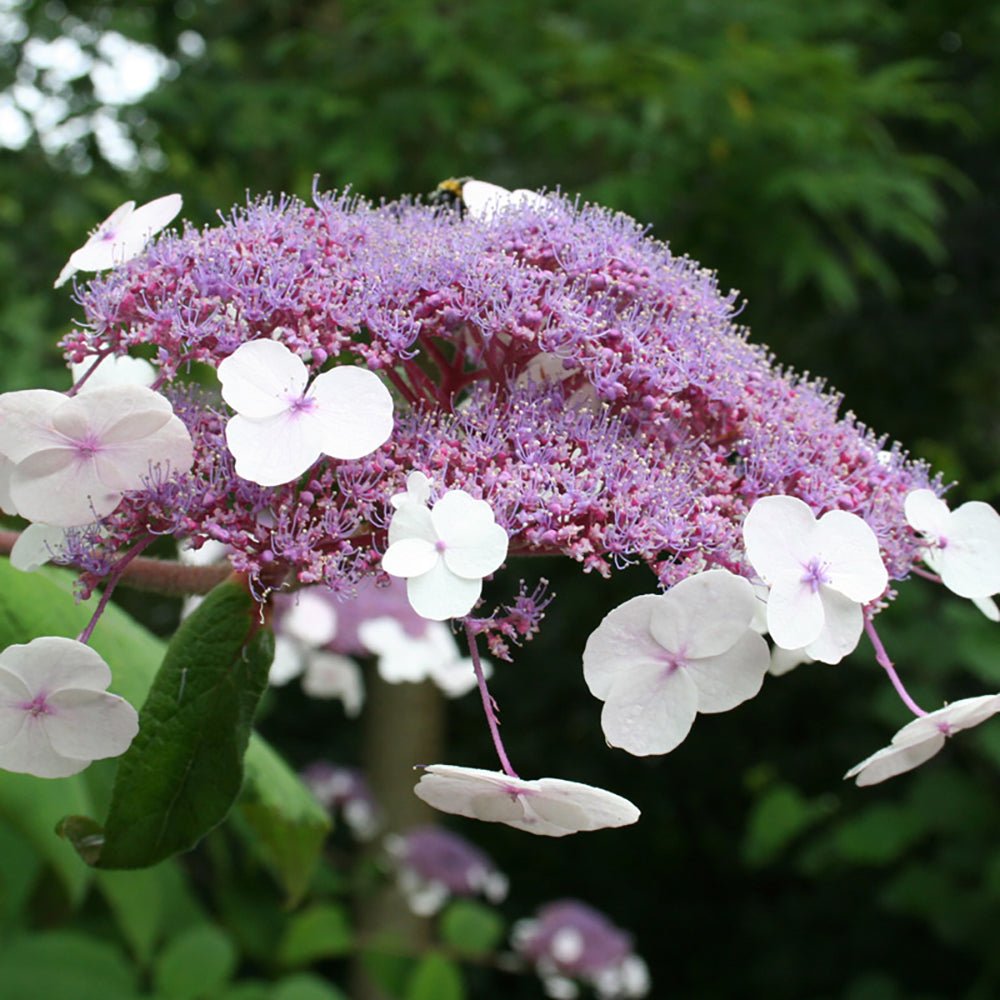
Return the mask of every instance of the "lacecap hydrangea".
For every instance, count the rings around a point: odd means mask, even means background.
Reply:
[[[913,521],[914,496],[936,499],[945,491],[927,467],[858,422],[822,384],[783,369],[737,324],[737,296],[720,292],[714,274],[670,250],[627,216],[560,197],[492,188],[486,203],[446,208],[406,199],[376,206],[356,197],[315,192],[311,203],[269,196],[235,210],[217,226],[162,235],[145,252],[75,290],[83,317],[61,345],[72,364],[141,353],[157,369],[152,389],[166,397],[192,440],[191,464],[158,466],[92,524],[69,525],[57,557],[79,568],[85,592],[123,572],[125,561],[153,538],[171,534],[191,549],[216,540],[262,602],[275,590],[319,584],[348,602],[365,580],[404,577],[413,609],[429,620],[462,619],[503,773],[446,767],[464,814],[523,824],[494,805],[531,800],[538,829],[585,829],[634,821],[637,810],[582,795],[578,816],[569,790],[555,798],[513,772],[501,743],[474,642],[482,634],[498,660],[537,630],[551,598],[544,580],[504,573],[480,601],[484,580],[527,555],[561,555],[602,576],[643,563],[665,595],[612,613],[591,637],[587,683],[603,702],[608,740],[637,753],[663,752],[682,740],[697,713],[727,710],[758,691],[770,661],[761,632],[808,658],[838,662],[868,630],[880,663],[917,715],[871,624],[897,581],[926,565],[962,577],[962,594],[987,607],[1000,582],[984,570],[1000,552],[1000,519],[989,507],[955,523],[975,526],[973,571],[952,570],[944,517]],[[726,597],[706,614],[708,594]]]

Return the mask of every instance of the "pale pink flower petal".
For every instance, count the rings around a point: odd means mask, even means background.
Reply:
[[[133,259],[143,251],[151,238],[171,222],[181,210],[182,200],[180,194],[171,194],[152,201],[136,210],[133,201],[127,202],[117,208],[92,234],[84,245],[72,254],[54,283],[54,287],[59,287],[78,270],[99,271],[114,267]]]
[[[767,646],[756,632],[744,630],[741,636],[726,650],[713,656],[689,659],[685,671],[692,679],[697,691],[697,705],[699,713],[718,713],[728,711],[757,695],[760,691],[771,661]]]
[[[127,749],[138,729],[138,714],[125,700],[104,691],[111,678],[110,670],[98,654],[81,643],[58,637],[42,637],[23,645],[10,645],[0,655],[0,768],[50,778],[78,773],[93,760],[119,755]]]
[[[861,606],[880,597],[888,583],[888,574],[881,558],[877,537],[864,520],[857,515],[837,510],[827,512],[817,521],[805,502],[787,495],[758,498],[744,521],[743,535],[748,559],[769,589],[767,608],[767,630],[776,644],[786,649],[806,649],[811,657],[835,663],[855,647],[860,636]]]
[[[357,459],[373,452],[390,437],[393,427],[393,403],[389,392],[374,372],[356,366],[344,366],[319,374],[312,383],[308,395],[321,405],[312,418],[321,422],[321,444],[323,453],[342,460]]]
[[[499,822],[540,835],[560,837],[575,832],[632,824],[639,818],[639,810],[626,799],[596,787],[559,779],[545,778],[532,781],[509,776],[504,773],[449,765],[431,765],[426,768],[415,789],[417,795],[430,805],[443,811],[473,818]]]
[[[15,464],[10,480],[11,498],[22,517],[61,527],[81,526],[113,511],[126,491],[141,488],[153,465],[165,473],[187,471],[193,460],[193,445],[185,426],[173,413],[169,400],[149,389],[138,385],[120,385],[95,390],[72,398],[39,389],[10,393],[0,397],[0,418],[4,423],[4,449]]]
[[[601,716],[602,731],[609,744],[638,756],[668,753],[682,743],[689,733],[698,712],[699,692],[693,679],[682,669],[669,670],[660,664],[653,667],[633,667],[608,691]]]
[[[235,472],[244,479],[265,486],[276,486],[295,480],[318,460],[323,452],[320,445],[321,430],[293,411],[286,410],[274,416],[250,420],[237,413],[228,422],[226,428],[226,444],[235,459]]]
[[[483,577],[495,571],[507,556],[508,535],[495,521],[493,511],[485,501],[475,499],[460,489],[449,491],[428,511],[425,503],[429,495],[429,484],[424,476],[411,473],[406,494],[396,494],[391,501],[395,510],[389,525],[389,546],[382,560],[382,568],[391,575],[407,578],[407,595],[413,609],[422,616],[437,621],[467,615],[480,597]]]
[[[243,344],[219,364],[217,372],[224,401],[242,416],[253,420],[273,417],[286,411],[289,399],[302,397],[308,383],[308,369],[302,359],[283,344],[270,339],[258,339]]]
[[[415,577],[428,573],[440,563],[440,557],[432,542],[423,537],[404,537],[392,543],[382,558],[382,568],[391,575],[403,578]]]
[[[462,617],[469,613],[479,599],[482,589],[482,580],[458,577],[450,571],[444,561],[438,560],[432,568],[421,575],[413,576],[407,579],[407,596],[411,606],[422,617],[435,621],[443,621],[450,618]]]
[[[337,368],[318,375],[307,390],[308,371],[304,362],[285,345],[275,340],[260,339],[244,343],[218,366],[224,400],[237,412],[226,425],[227,444],[236,461],[236,471],[241,477],[268,487],[293,481],[308,470],[323,454],[339,459],[355,459],[371,453],[389,438],[393,425],[391,396],[374,371],[350,366]]]
[[[872,785],[913,769],[930,759],[942,749],[948,737],[959,731],[973,727],[1000,712],[1000,694],[962,699],[911,721],[894,735],[890,744],[849,770],[844,779],[855,778],[858,786]]]
[[[724,570],[712,570],[689,577],[663,595],[634,598],[608,614],[588,640],[583,657],[584,677],[590,691],[605,702],[600,721],[608,743],[637,755],[668,753],[685,739],[698,712],[720,712],[734,707],[759,692],[770,662],[767,644],[753,627],[756,601],[751,583]]]
[[[652,616],[662,603],[661,595],[643,595],[631,599],[609,612],[588,639],[583,656],[585,680],[591,693],[600,700],[606,700],[616,680],[628,670],[662,669],[665,648],[654,638],[651,629]]]
[[[960,596],[975,600],[988,597],[1000,591],[1000,515],[990,505],[976,501],[963,504],[954,511],[949,511],[947,504],[930,490],[922,489],[909,493],[904,504],[908,523],[925,537],[930,547],[924,551],[923,559],[933,571],[939,574],[944,585]],[[991,617],[989,610],[985,610],[987,617]]]

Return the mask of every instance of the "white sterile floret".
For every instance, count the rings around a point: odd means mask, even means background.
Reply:
[[[942,749],[947,738],[956,732],[976,726],[1000,711],[1000,694],[962,699],[911,721],[894,735],[890,744],[849,770],[844,779],[855,778],[857,786],[872,785],[913,769],[930,759]]]
[[[461,657],[458,646],[449,628],[441,622],[429,622],[422,635],[415,637],[407,633],[398,620],[390,616],[380,616],[362,622],[358,629],[359,638],[366,648],[378,657],[377,665],[380,676],[388,683],[419,682],[430,679],[449,697],[461,697],[476,687],[477,683],[471,659]],[[491,676],[492,668],[488,660],[482,660],[481,664],[485,678]]]
[[[789,650],[804,649],[806,654],[821,662],[836,663],[856,647],[863,629],[863,605],[881,596],[888,583],[888,575],[880,556],[877,538],[871,529],[859,516],[839,510],[829,511],[818,520],[805,502],[789,496],[771,496],[757,500],[745,519],[743,533],[748,561],[770,589],[767,604],[767,629],[775,644]]]
[[[129,384],[151,386],[156,379],[156,368],[147,360],[126,355],[116,356],[111,355],[101,358],[92,354],[80,362],[70,364],[70,370],[74,384],[90,372],[91,373],[79,391],[86,392],[113,385]]]
[[[388,531],[389,546],[382,560],[382,567],[388,574],[406,579],[408,598],[413,609],[424,618],[439,621],[468,614],[480,597],[483,578],[498,569],[507,555],[508,535],[496,521],[487,501],[475,499],[463,490],[450,490],[428,510],[426,478],[422,473],[410,473],[405,494],[398,494],[391,500],[395,509]]]
[[[474,179],[470,179],[463,184],[461,193],[462,201],[469,216],[474,219],[488,222],[507,209],[525,207],[540,209],[552,205],[546,197],[536,192],[525,189],[509,190],[498,185]]]
[[[138,730],[138,715],[128,701],[106,692],[112,673],[101,657],[88,646],[66,638],[42,636],[25,645],[10,645],[0,655],[0,769],[47,778],[63,777],[78,773],[94,760],[117,756],[127,749]]]
[[[605,702],[600,721],[608,743],[636,755],[664,754],[672,750],[685,739],[697,714],[725,712],[759,693],[770,662],[768,645],[752,627],[756,599],[750,582],[725,570],[711,570],[685,579],[662,595],[641,596],[630,600],[608,614],[587,641],[583,657],[584,677],[592,694]]]
[[[95,272],[115,267],[132,259],[142,252],[151,238],[169,224],[181,210],[183,200],[179,194],[172,194],[154,200],[136,209],[134,201],[128,201],[120,206],[91,234],[86,243],[72,254],[54,283],[54,287],[60,287],[78,270]]]
[[[913,529],[923,535],[929,546],[923,553],[923,559],[932,570],[938,574],[946,587],[960,596],[976,600],[987,598],[1000,591],[1000,514],[988,504],[976,501],[967,502],[951,512],[945,502],[928,489],[920,489],[907,494],[904,508],[907,521]],[[986,607],[977,603],[988,617],[992,617]]]
[[[236,474],[259,485],[274,486],[291,482],[303,474],[324,454],[337,459],[356,459],[371,453],[388,439],[393,429],[393,405],[390,393],[374,372],[360,367],[346,365],[321,373],[309,384],[309,372],[304,362],[281,342],[263,339],[244,343],[218,366],[223,398],[236,412],[225,427],[227,444],[236,461]]]
[[[85,525],[114,511],[125,492],[141,488],[155,465],[164,475],[188,471],[194,458],[190,434],[165,397],[139,385],[119,385],[98,389],[72,397],[48,390],[23,390],[0,395],[0,451],[15,465],[10,477],[10,497],[18,513],[27,519],[61,527]]]
[[[593,786],[555,778],[527,780],[490,770],[438,764],[425,767],[415,790],[417,796],[436,809],[470,818],[501,823],[539,835],[559,837],[578,832],[628,825],[638,821],[640,810],[623,797]]]
[[[23,572],[34,572],[60,553],[66,547],[66,535],[67,529],[40,523],[31,523],[19,535],[10,552],[10,562],[13,567]]]

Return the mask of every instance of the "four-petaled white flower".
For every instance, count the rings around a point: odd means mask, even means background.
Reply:
[[[388,439],[393,427],[393,405],[390,393],[375,373],[357,366],[346,365],[321,373],[309,385],[309,372],[304,362],[283,343],[264,339],[244,343],[217,367],[224,400],[237,412],[226,425],[226,442],[236,461],[237,475],[263,486],[276,486],[296,480],[324,454],[339,459],[357,459],[374,451]]]
[[[605,702],[600,722],[608,743],[636,755],[665,754],[680,744],[687,735],[697,714],[728,711],[758,693],[771,660],[767,644],[752,627],[756,599],[749,581],[723,570],[711,570],[683,580],[665,594],[635,597],[608,614],[587,641],[583,658],[585,680],[592,694]]]
[[[117,756],[127,749],[138,730],[138,714],[126,700],[106,692],[112,673],[102,658],[88,646],[63,637],[41,637],[25,645],[10,645],[0,655],[0,769],[47,778],[63,777],[78,773],[94,760]]]
[[[826,512],[818,521],[807,504],[791,496],[771,496],[756,500],[742,526],[748,560],[769,588],[767,607],[767,630],[776,644],[788,650],[804,649],[808,656],[826,663],[837,663],[856,647],[864,627],[862,605],[879,598],[888,584],[888,575],[881,558],[877,538],[869,526],[857,515],[837,510]]]
[[[0,396],[0,450],[14,465],[9,484],[10,498],[17,512],[27,519],[61,527],[81,526],[113,512],[125,492],[141,488],[153,465],[165,472],[186,472],[193,462],[193,447],[189,433],[164,396],[139,385],[119,385],[98,389],[72,397],[42,389],[11,392]]]
[[[413,609],[423,617],[438,621],[468,615],[480,597],[483,578],[498,569],[507,555],[508,535],[496,521],[487,501],[475,499],[463,490],[448,491],[428,510],[429,484],[423,473],[415,472],[408,477],[406,492],[393,497],[391,502],[395,509],[388,531],[389,546],[382,560],[382,567],[388,574],[406,579],[408,598]]]
[[[362,622],[358,629],[359,638],[366,648],[378,657],[377,668],[382,679],[389,683],[417,683],[431,679],[447,697],[461,697],[476,687],[477,683],[471,659],[462,657],[451,630],[440,621],[428,622],[423,634],[416,636],[408,634],[401,623],[391,616],[379,616]],[[485,678],[490,677],[492,666],[485,658],[481,663]]]
[[[966,502],[951,512],[945,502],[929,489],[920,489],[907,494],[904,507],[906,520],[912,528],[923,535],[929,545],[922,553],[924,561],[939,576],[946,587],[962,597],[973,599],[989,618],[993,616],[985,599],[1000,591],[1000,514],[988,504],[978,501]]]
[[[142,252],[151,238],[169,224],[181,210],[183,200],[179,194],[172,194],[154,200],[136,209],[134,201],[128,201],[120,206],[94,230],[84,245],[73,253],[54,283],[54,287],[60,287],[78,270],[95,272],[115,267],[132,259]]]
[[[426,766],[414,792],[424,801],[442,811],[480,820],[498,822],[539,835],[558,837],[573,833],[632,824],[638,820],[640,812],[636,806],[621,796],[590,785],[554,778],[527,780],[488,770],[441,764]]]
[[[1000,693],[962,699],[911,721],[894,735],[890,744],[849,770],[844,779],[855,778],[857,786],[872,785],[913,769],[930,759],[942,749],[947,738],[956,732],[976,726],[1000,711]]]
[[[469,216],[475,220],[489,221],[509,208],[527,207],[541,209],[552,205],[546,197],[536,192],[525,189],[509,190],[498,185],[474,179],[470,179],[463,184],[461,194],[462,201]]]

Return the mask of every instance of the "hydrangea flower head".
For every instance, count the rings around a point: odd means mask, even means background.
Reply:
[[[417,795],[431,806],[446,812],[486,821],[498,822],[539,835],[560,837],[577,832],[628,825],[637,821],[640,811],[629,801],[608,791],[580,783],[553,778],[526,780],[500,772],[450,765],[430,765],[425,767],[415,790]]]
[[[138,730],[138,714],[126,700],[106,692],[112,673],[101,657],[86,645],[61,637],[42,637],[23,645],[9,645],[0,655],[0,768],[51,779],[79,773],[94,760],[121,755],[128,747]]]
[[[365,841],[372,839],[378,831],[382,823],[381,811],[363,773],[358,769],[318,760],[306,768],[301,774],[302,779],[319,802],[332,814],[340,814],[356,838]]]
[[[770,587],[767,603],[767,629],[775,643],[788,650],[804,649],[809,657],[834,664],[856,647],[863,628],[862,606],[882,595],[889,580],[875,533],[859,516],[842,510],[829,511],[817,519],[807,504],[793,496],[769,496],[758,499],[746,516],[743,528],[747,558],[762,580]]]
[[[532,919],[519,921],[513,928],[512,939],[515,950],[533,963],[545,986],[547,995],[554,997],[573,997],[578,996],[577,981],[593,987],[598,997],[613,1000],[646,996],[650,987],[648,970],[644,962],[633,951],[631,936],[611,923],[606,916],[581,901],[568,899],[550,903],[542,907]]]
[[[611,612],[589,638],[584,653],[584,676],[591,693],[605,702],[601,720],[607,742],[637,755],[668,753],[685,739],[698,712],[725,712],[757,694],[771,661],[767,644],[752,627],[757,600],[750,582],[724,570],[712,570],[684,579],[664,595],[635,597]]]
[[[481,895],[493,903],[500,903],[507,895],[508,881],[489,856],[463,837],[437,826],[429,825],[416,827],[386,838],[386,847],[395,864],[399,886],[413,911],[419,915],[428,916],[438,912],[449,898]]]

